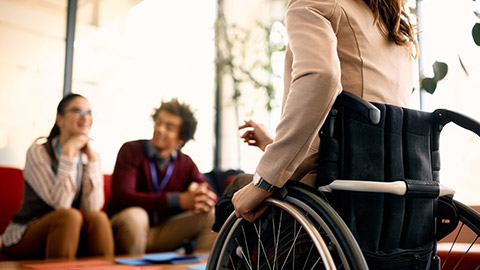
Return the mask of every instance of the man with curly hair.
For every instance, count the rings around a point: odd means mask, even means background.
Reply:
[[[211,231],[214,219],[213,210],[217,197],[190,157],[181,152],[181,148],[193,137],[197,126],[197,121],[188,104],[180,103],[176,98],[168,102],[162,102],[160,107],[155,109],[152,115],[154,123],[153,139],[132,141],[124,144],[119,151],[112,178],[112,195],[106,211],[110,214],[115,238],[115,248],[117,254],[142,254],[146,252],[159,252],[179,249],[186,241],[195,243],[196,250],[209,250],[213,244],[216,234]]]

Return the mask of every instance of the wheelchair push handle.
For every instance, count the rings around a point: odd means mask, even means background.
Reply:
[[[347,99],[350,99],[354,101],[354,106],[351,107],[356,108],[357,111],[362,114],[374,124],[376,125],[380,122],[381,118],[381,111],[376,107],[368,101],[356,95],[346,91],[343,91],[340,97],[347,97]],[[344,98],[344,101],[348,101]]]
[[[472,118],[457,112],[452,111],[444,109],[438,109],[433,112],[440,127],[440,131],[444,126],[450,122],[457,124],[457,125],[473,132],[480,137],[480,122]]]

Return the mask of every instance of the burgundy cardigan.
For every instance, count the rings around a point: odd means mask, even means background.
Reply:
[[[146,152],[146,140],[138,140],[125,143],[119,151],[112,177],[112,193],[107,207],[107,211],[110,216],[128,207],[137,206],[145,209],[149,214],[152,223],[152,215],[156,212],[158,216],[158,222],[183,211],[178,206],[178,202],[172,204],[172,198],[178,198],[180,192],[185,191],[192,181],[200,183],[206,182],[206,178],[200,172],[190,157],[178,151],[178,154],[174,162],[174,169],[169,181],[162,192],[155,193],[152,182],[152,178],[150,170],[150,162]],[[160,172],[157,165],[158,182],[161,182],[166,172],[166,169]]]

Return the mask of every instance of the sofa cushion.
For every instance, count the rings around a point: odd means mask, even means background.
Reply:
[[[104,205],[102,209],[104,211],[106,211],[107,204],[109,200],[111,195],[112,181],[112,176],[108,174],[104,174]]]
[[[0,234],[2,234],[5,230],[10,221],[18,210],[21,204],[22,199],[23,185],[23,177],[22,170],[16,168],[6,167],[0,167],[0,205],[2,205],[2,209],[0,217]]]

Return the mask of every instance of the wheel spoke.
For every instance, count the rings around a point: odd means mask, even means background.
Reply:
[[[305,268],[308,262],[312,251],[314,246],[313,244],[313,242],[311,246],[308,254],[303,267],[302,270],[305,270]]]
[[[254,226],[254,227],[257,234],[258,240],[262,249],[264,255],[266,259],[267,264],[269,268],[269,270],[273,270],[272,269],[269,262],[267,254],[265,248],[263,244],[263,241],[261,241],[261,232],[259,228],[261,228],[261,219],[259,219],[259,225],[258,229],[255,223]],[[259,253],[259,257],[260,259],[260,255]]]
[[[292,270],[295,270],[295,260],[296,256],[295,251],[296,247],[295,249],[295,244],[293,249],[292,264]],[[294,232],[296,229],[297,223],[295,219],[294,228]]]
[[[311,269],[315,269],[316,265],[320,262],[321,258],[320,256],[316,261],[314,265],[313,265]]]
[[[454,270],[458,267],[464,258],[467,254],[468,252],[472,247],[475,243],[479,237],[478,234],[477,236],[474,241],[473,241],[469,247],[465,252],[461,259],[458,262],[453,269]]]
[[[302,227],[300,225],[300,227],[296,233],[296,235],[295,236],[292,244],[281,268],[281,270],[283,270],[284,267],[290,254],[292,250],[295,246],[295,244],[301,231]],[[296,219],[294,225],[296,225],[297,222]],[[295,228],[296,226],[294,226],[294,230],[295,232]]]
[[[274,251],[275,249],[274,256],[274,270],[276,265],[277,266],[276,269],[278,269],[277,258],[278,251],[278,247],[280,240],[280,235],[281,227],[282,223],[283,211],[280,211],[279,224],[278,228],[277,233],[276,241]]]
[[[252,261],[250,255],[249,249],[248,247],[247,238],[245,232],[244,226],[242,226],[242,231],[244,239],[246,251],[248,256],[248,260],[250,263],[250,265],[252,265]]]
[[[447,254],[447,255],[442,265],[442,267],[443,269],[448,259],[455,244],[457,240],[457,239],[461,232],[463,228],[464,224],[465,223],[462,223],[456,235],[454,240],[453,241],[449,251]]]
[[[236,251],[238,256],[239,255],[238,252],[239,250],[242,256],[243,261],[246,262],[246,263],[250,270],[254,270],[253,269],[249,261],[247,260],[244,252],[243,249],[239,243],[238,239],[236,238],[235,237],[235,241],[237,244],[238,245]]]
[[[260,269],[260,260],[261,256],[260,249],[261,248],[260,245],[262,244],[261,241],[260,237],[257,237],[257,269]],[[261,219],[259,219],[259,225],[260,223],[259,227],[261,227]],[[253,224],[256,231],[257,231],[257,229],[255,223]],[[268,261],[267,259],[266,261]],[[258,233],[257,234],[258,236]]]
[[[229,254],[229,259],[231,263],[234,270],[236,270],[235,265],[231,256],[231,254]]]
[[[275,222],[274,220],[275,214],[273,214],[272,217],[272,227],[274,247],[278,245],[277,244],[278,239],[275,237],[277,236],[275,232],[276,232]],[[276,261],[276,250],[274,253],[274,257],[272,269],[275,269]],[[272,213],[275,213],[276,211],[276,210],[274,207]]]

